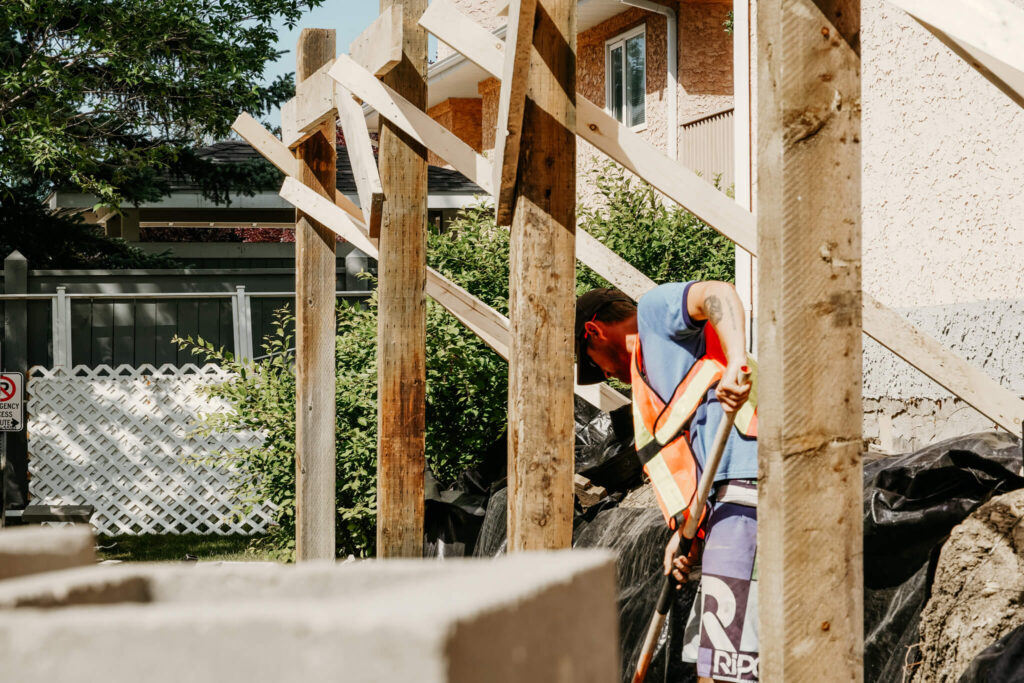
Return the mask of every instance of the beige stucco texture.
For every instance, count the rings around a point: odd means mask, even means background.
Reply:
[[[864,0],[862,23],[863,91],[864,284],[882,301],[897,308],[951,304],[963,305],[982,300],[1021,298],[1024,277],[1024,111],[910,17],[883,0]],[[1024,0],[1011,0],[1023,9]]]
[[[864,288],[1018,395],[1024,394],[1024,266],[1024,111],[910,17],[883,0],[865,0],[862,6],[863,276]],[[867,338],[864,353],[865,436],[887,450],[904,450],[957,434],[994,427],[992,423]],[[1011,0],[1016,6],[1024,8],[1024,0]]]

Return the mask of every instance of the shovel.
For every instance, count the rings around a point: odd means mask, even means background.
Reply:
[[[674,557],[685,556],[689,554],[701,520],[701,512],[706,504],[731,430],[735,420],[736,412],[725,410],[719,424],[709,458],[699,481],[697,491],[689,506],[687,520],[682,530],[682,539]],[[671,597],[676,585],[674,577],[670,573],[665,578],[652,620],[646,635],[632,683],[643,683],[652,659],[657,641],[665,622],[671,603]],[[749,382],[750,368],[743,365],[738,376],[738,383],[742,385]]]

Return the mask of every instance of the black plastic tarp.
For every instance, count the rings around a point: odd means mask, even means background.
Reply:
[[[958,683],[1021,683],[1024,679],[1024,625],[1007,634],[987,648],[974,659],[960,679]]]
[[[916,664],[920,614],[930,594],[938,552],[952,529],[991,497],[1024,486],[1020,442],[1008,434],[989,432],[950,439],[913,453],[895,456],[864,456],[865,680],[871,683],[902,683],[905,673]],[[574,547],[605,547],[616,551],[623,681],[629,681],[660,588],[662,551],[668,534],[659,510],[618,507],[623,493],[640,481],[640,468],[632,443],[631,418],[627,409],[608,416],[577,400],[576,425],[576,471],[609,490],[610,496],[587,510],[578,509],[574,522]],[[504,479],[506,444],[502,439],[484,465],[463,475],[450,491],[430,490],[427,506],[427,540],[431,555],[493,557],[505,551],[507,492]],[[648,681],[695,681],[693,667],[679,661],[683,628],[692,604],[695,581],[678,595],[649,674]],[[995,664],[1019,655],[1019,642],[1010,639],[998,653],[979,665],[995,672]]]
[[[991,497],[1024,486],[1021,476],[1022,458],[1019,441],[1008,434],[991,432],[954,438],[906,455],[866,459],[864,466],[865,681],[901,683],[917,660],[920,615],[930,594],[938,552],[953,528]]]

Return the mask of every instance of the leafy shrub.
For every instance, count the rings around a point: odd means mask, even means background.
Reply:
[[[688,211],[675,206],[667,207],[652,186],[628,176],[618,165],[609,165],[594,175],[593,181],[604,199],[602,208],[582,209],[579,213],[579,226],[659,284],[676,281],[705,280],[734,281],[734,244]],[[581,293],[595,287],[612,286],[589,268],[577,262],[577,292]]]
[[[284,558],[292,554],[295,524],[294,513],[295,392],[292,315],[287,310],[279,312],[275,331],[262,345],[269,356],[255,363],[238,363],[230,354],[201,339],[178,340],[183,348],[235,371],[234,379],[207,389],[209,396],[227,399],[228,411],[204,416],[198,428],[200,432],[252,429],[265,436],[262,447],[198,455],[208,461],[234,465],[236,490],[246,506],[269,500],[278,506],[278,527],[262,541],[276,547]],[[438,304],[428,300],[427,315],[426,456],[430,468],[442,483],[451,482],[460,472],[476,463],[504,430],[507,417],[507,364]],[[377,403],[376,365],[377,295],[362,304],[343,303],[338,307],[336,361],[337,477],[337,548],[340,555],[371,556],[375,550]],[[658,282],[704,278],[731,279],[733,264],[732,244],[685,211],[665,208],[651,187],[628,179],[612,167],[594,178],[607,201],[607,209],[580,212],[581,226]],[[492,210],[481,204],[465,209],[443,234],[432,229],[428,241],[430,265],[503,314],[508,314],[509,232],[495,226]],[[579,290],[608,284],[587,268],[579,266],[577,277]]]
[[[277,547],[286,558],[294,551],[295,516],[295,398],[293,314],[283,309],[275,316],[275,332],[264,340],[265,359],[244,364],[204,339],[178,339],[180,345],[205,360],[219,363],[234,373],[232,380],[205,388],[208,396],[225,399],[231,407],[225,412],[204,415],[196,430],[199,434],[237,430],[254,430],[264,436],[264,446],[225,453],[201,453],[194,457],[208,463],[234,466],[236,492],[245,507],[268,500],[278,506],[277,528],[261,542]],[[475,464],[504,429],[507,397],[507,364],[438,304],[428,300],[427,313],[426,458],[431,469],[442,483],[449,483],[463,470]],[[340,303],[337,314],[336,381],[337,548],[340,555],[372,556],[375,545],[377,412],[377,372],[376,365],[377,301],[375,293],[365,304]],[[491,212],[484,207],[472,207],[464,211],[444,234],[429,234],[430,264],[496,309],[507,312],[508,233],[495,227]]]

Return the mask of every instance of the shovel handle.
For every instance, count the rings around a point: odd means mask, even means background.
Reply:
[[[735,421],[736,411],[725,411],[719,425],[712,448],[698,486],[697,495],[692,500],[687,521],[682,530],[682,538],[673,559],[689,554],[700,520],[700,512],[706,504],[730,432]],[[676,581],[670,572],[665,578],[652,620],[639,657],[633,683],[643,683],[652,660],[656,644],[671,604],[671,597],[676,585]],[[750,368],[744,365],[738,377],[740,385],[749,382]]]

